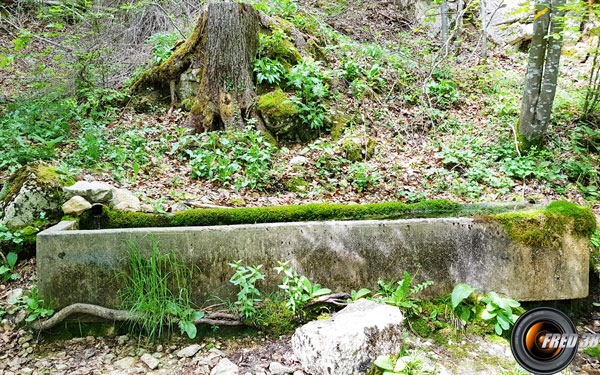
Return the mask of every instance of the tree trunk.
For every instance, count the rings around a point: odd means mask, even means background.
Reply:
[[[457,9],[456,19],[455,24],[455,34],[454,38],[456,41],[456,45],[455,54],[458,56],[460,53],[462,42],[461,38],[462,38],[463,19],[464,13],[464,0],[458,0]]]
[[[536,5],[537,17],[534,22],[534,35],[531,44],[521,111],[518,127],[519,141],[522,148],[526,149],[533,145],[543,144],[545,134],[549,123],[556,90],[562,46],[562,33],[564,9],[560,9],[565,5],[564,0],[550,0],[550,3],[541,3]]]
[[[487,16],[487,7],[486,0],[481,0],[481,12],[482,42],[481,57],[484,64],[487,62],[487,20],[486,22]]]
[[[242,3],[209,3],[206,15],[206,46],[204,54],[204,66],[199,91],[187,124],[199,131],[208,131],[217,129],[222,127],[226,129],[243,129],[248,118],[253,117],[258,120],[254,113],[255,93],[253,86],[252,69],[258,45],[258,33],[260,29],[260,20],[258,12],[250,5]]]
[[[440,6],[441,20],[441,33],[442,41],[444,48],[447,51],[444,53],[447,53],[448,45],[449,31],[448,10],[447,0],[443,0]]]

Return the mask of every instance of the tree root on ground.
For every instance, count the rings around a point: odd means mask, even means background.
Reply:
[[[125,310],[116,310],[103,307],[96,305],[80,303],[76,303],[63,308],[50,318],[44,321],[37,321],[32,323],[30,327],[35,330],[43,331],[54,327],[73,314],[83,314],[114,321],[140,321],[143,315]],[[230,326],[242,325],[243,323],[241,316],[222,312],[216,312],[212,313],[207,313],[204,317],[197,319],[193,322],[195,325],[202,324]]]
[[[100,318],[112,321],[130,321],[135,322],[144,319],[141,314],[125,310],[119,310],[111,309],[96,305],[81,303],[75,303],[64,308],[59,311],[50,318],[44,321],[36,321],[30,324],[30,328],[40,331],[51,329],[62,322],[70,316],[74,314],[83,314]],[[220,326],[234,326],[243,325],[244,321],[240,315],[223,312],[211,312],[206,314],[201,318],[197,319],[192,323],[195,325],[204,324]],[[347,305],[347,300],[351,298],[349,294],[345,293],[335,293],[321,296],[309,302],[304,308],[322,304],[331,304],[339,306],[343,306]]]

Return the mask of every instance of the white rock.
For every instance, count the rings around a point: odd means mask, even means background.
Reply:
[[[116,210],[121,211],[131,212],[140,211],[141,207],[140,200],[131,192],[125,189],[114,189],[112,199],[110,203],[111,207]]]
[[[187,358],[192,357],[201,349],[201,345],[195,344],[194,344],[182,349],[177,352],[177,356],[180,358]]]
[[[21,288],[15,288],[17,289],[13,289],[11,292],[10,291],[6,297],[6,302],[11,305],[16,305],[23,294],[23,289]]]
[[[271,362],[269,366],[269,370],[272,375],[283,375],[292,374],[294,370],[295,369],[293,369],[278,362]]]
[[[140,211],[142,212],[149,213],[153,213],[155,212],[155,208],[151,205],[146,203],[144,203],[140,205]]]
[[[215,367],[211,370],[210,375],[239,375],[239,368],[227,358],[224,358],[219,361]]]
[[[114,366],[124,369],[128,369],[134,367],[136,360],[134,357],[125,357],[121,359],[114,362]]]
[[[190,207],[184,203],[180,202],[178,202],[171,206],[171,212],[178,212],[185,211],[190,209]]]
[[[78,216],[93,206],[84,198],[80,196],[74,196],[62,205],[62,209],[65,214],[70,215]]]
[[[159,364],[159,360],[147,353],[143,355],[142,355],[140,359],[140,361],[144,363],[149,369],[153,370],[157,368]]]
[[[400,352],[402,346],[403,316],[398,308],[363,299],[354,302],[339,312],[333,315],[330,319],[313,321],[297,329],[292,338],[291,342],[294,353],[307,373],[315,375],[352,375],[365,374],[371,366],[373,360],[379,355],[396,354]]]
[[[308,159],[306,157],[302,156],[296,156],[292,158],[290,162],[290,165],[295,166],[301,166],[307,163],[308,161]]]
[[[102,203],[109,202],[113,196],[113,190],[115,190],[112,186],[106,183],[97,181],[90,182],[86,181],[77,181],[74,185],[62,188],[67,199],[77,195],[81,196],[93,203]]]

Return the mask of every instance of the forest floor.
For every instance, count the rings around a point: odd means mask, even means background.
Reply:
[[[139,374],[151,372],[156,374],[209,375],[212,368],[223,358],[227,358],[239,367],[241,374],[271,374],[268,367],[275,362],[295,371],[295,375],[303,374],[300,363],[296,359],[290,345],[291,334],[275,337],[256,330],[234,330],[223,328],[213,331],[207,327],[194,341],[176,335],[170,338],[148,342],[122,326],[102,326],[102,336],[95,325],[71,323],[68,335],[62,327],[42,335],[9,326],[0,327],[0,375],[63,374],[75,375],[100,374]],[[425,371],[429,374],[449,374],[523,375],[511,354],[508,340],[495,336],[482,336],[467,334],[446,342],[420,337],[407,326],[405,344],[408,352],[417,352],[423,355]],[[19,281],[5,285],[0,285],[0,301],[4,301],[19,288],[30,288],[35,278],[35,259],[20,263],[15,271],[21,275]],[[600,374],[600,363],[598,358],[580,351],[571,366],[560,374]],[[600,333],[600,312],[578,322],[579,333],[590,332]],[[151,370],[141,357],[148,354],[159,361],[157,367]],[[191,356],[182,356],[181,350],[190,350],[194,345],[198,345]]]

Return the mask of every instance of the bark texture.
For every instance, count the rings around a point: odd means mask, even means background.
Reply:
[[[562,46],[562,34],[564,11],[565,0],[550,0],[536,5],[537,17],[534,22],[534,35],[530,47],[527,71],[518,130],[520,146],[526,149],[533,145],[543,144],[545,134],[549,124],[556,90]]]
[[[260,18],[258,13],[251,5],[240,3],[225,3],[209,3],[206,15],[206,44],[204,56],[204,65],[200,87],[197,98],[188,121],[189,125],[199,131],[207,131],[223,127],[227,129],[244,128],[244,119],[252,117],[258,119],[254,113],[255,95],[253,84],[252,68],[258,45],[258,33],[260,29]]]

